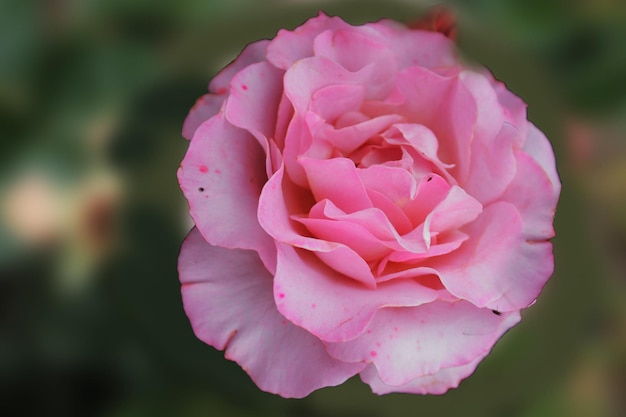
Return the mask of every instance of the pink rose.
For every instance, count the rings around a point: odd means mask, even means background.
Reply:
[[[520,320],[520,311],[533,303],[553,271],[553,219],[560,188],[552,148],[543,134],[526,119],[526,105],[486,71],[468,69],[458,60],[453,43],[440,33],[413,30],[389,20],[354,27],[338,18],[320,14],[293,31],[281,30],[274,39],[251,44],[209,83],[209,93],[199,99],[184,123],[183,135],[192,141],[177,174],[196,226],[184,241],[179,262],[184,307],[197,336],[239,364],[261,389],[287,397],[302,397],[321,387],[338,385],[357,373],[378,394],[397,392],[442,394],[472,373],[500,337]]]

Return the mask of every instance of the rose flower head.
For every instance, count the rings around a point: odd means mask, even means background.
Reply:
[[[200,97],[184,122],[183,135],[191,141],[177,175],[195,224],[182,246],[179,269],[184,307],[197,337],[240,365],[261,389],[287,397],[302,397],[319,388],[337,385],[357,374],[376,394],[398,392],[442,394],[471,374],[505,332],[520,321],[520,311],[533,303],[553,271],[553,220],[560,189],[553,152],[547,139],[526,117],[526,105],[485,69],[469,69],[458,60],[453,42],[440,33],[415,29],[387,20],[355,27],[338,18],[321,14],[292,31],[280,30],[274,39],[252,43],[210,82],[207,95]]]

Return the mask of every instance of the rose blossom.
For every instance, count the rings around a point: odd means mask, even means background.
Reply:
[[[183,244],[179,262],[184,308],[198,337],[238,363],[261,389],[287,397],[302,397],[319,388],[336,385],[357,374],[378,394],[397,392],[442,394],[472,373],[500,337],[520,320],[520,311],[533,303],[553,271],[553,219],[560,188],[551,146],[543,134],[526,119],[526,105],[486,71],[467,69],[456,57],[454,44],[442,34],[412,29],[388,20],[354,27],[338,18],[320,14],[293,31],[281,30],[274,39],[252,43],[209,83],[209,93],[199,99],[184,123],[183,135],[192,141],[177,174],[195,225]]]

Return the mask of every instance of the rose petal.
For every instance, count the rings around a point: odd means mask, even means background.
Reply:
[[[194,228],[184,242],[179,260],[179,267],[184,307],[197,338],[220,350],[226,350],[225,357],[237,362],[250,376],[261,389],[287,397],[300,398],[319,388],[340,384],[364,368],[364,364],[343,363],[330,357],[319,339],[289,322],[276,311],[272,293],[272,277],[254,252],[242,250],[231,250],[209,245]]]
[[[497,316],[491,310],[478,308],[468,302],[462,301],[452,303],[438,301],[415,307],[407,308],[380,308],[363,333],[355,339],[341,343],[327,343],[328,352],[339,360],[347,362],[365,362],[374,364],[383,383],[395,386],[402,386],[417,378],[435,374],[445,368],[463,366],[488,352],[505,331],[520,321],[519,312],[505,313]]]
[[[480,356],[470,363],[456,367],[449,367],[441,370],[434,374],[420,377],[400,386],[394,386],[385,384],[379,376],[375,366],[371,365],[364,369],[360,374],[361,380],[369,385],[374,393],[380,395],[392,393],[431,394],[437,395],[444,394],[450,389],[457,388],[461,381],[471,375],[475,370],[478,365],[484,358],[487,354]]]
[[[394,89],[396,69],[395,57],[385,45],[372,37],[372,32],[363,27],[341,30],[327,30],[316,37],[314,43],[314,55],[327,58],[339,64],[349,71],[357,72],[366,68],[370,75],[370,81],[367,86],[368,97],[375,99],[384,99]]]
[[[539,241],[552,238],[555,234],[553,224],[558,195],[554,191],[553,184],[549,179],[548,175],[532,157],[521,151],[516,151],[517,167],[516,176],[500,199],[514,204],[522,217],[524,225],[523,233],[526,239]]]
[[[362,111],[367,114],[400,114],[406,117],[408,122],[424,125],[434,133],[438,140],[439,146],[439,156],[442,161],[454,161],[455,166],[449,171],[459,183],[464,183],[467,179],[470,167],[471,145],[473,134],[473,128],[477,118],[476,102],[470,92],[460,81],[458,77],[445,77],[421,67],[411,67],[399,71],[397,77],[397,87],[399,92],[404,98],[399,103],[365,102]]]
[[[234,127],[224,120],[223,114],[220,113],[205,123],[196,131],[178,171],[178,177],[181,188],[189,203],[191,216],[199,230],[209,243],[229,248],[253,249],[258,252],[268,269],[273,270],[275,266],[275,248],[272,240],[259,225],[257,218],[258,199],[263,185],[266,181],[265,156],[263,151],[256,141],[248,132]]]
[[[226,119],[233,125],[247,130],[256,136],[261,133],[266,139],[273,137],[277,119],[277,111],[282,95],[282,78],[284,71],[278,69],[266,62],[259,62],[248,66],[236,74],[231,81],[229,97],[224,110]]]
[[[298,160],[305,171],[311,191],[315,197],[316,201],[327,199],[331,201],[344,212],[349,213],[373,207],[372,203],[367,194],[366,190],[357,173],[356,168],[351,160],[346,158],[336,158],[324,160],[320,160],[303,157]]]
[[[556,168],[556,164],[554,154],[550,143],[543,133],[530,122],[528,124],[528,135],[524,144],[523,150],[537,161],[537,163],[541,166],[548,176],[553,186],[553,195],[558,198],[560,193],[561,185]]]
[[[433,244],[423,252],[396,251],[391,253],[380,261],[377,271],[378,275],[376,279],[377,283],[383,282],[391,279],[402,278],[407,278],[425,275],[438,274],[433,268],[421,266],[413,267],[411,265],[421,265],[420,261],[423,261],[435,256],[440,256],[451,252],[460,247],[462,243],[469,239],[467,235],[458,231],[454,231],[437,236],[437,243]]]
[[[401,123],[394,125],[392,129],[383,136],[388,143],[398,145],[408,144],[415,153],[436,167],[442,175],[450,182],[454,182],[453,178],[448,173],[448,169],[453,168],[455,164],[448,164],[441,161],[438,156],[439,143],[433,132],[425,126],[413,123]],[[400,137],[395,137],[397,132]]]
[[[417,226],[423,223],[435,207],[443,201],[450,192],[451,187],[441,176],[434,174],[422,178],[418,185],[415,197],[405,202],[401,206],[413,225]]]
[[[459,77],[464,86],[469,90],[477,104],[477,119],[474,128],[474,141],[480,141],[488,144],[492,142],[500,130],[505,120],[504,111],[500,104],[496,93],[489,79],[480,73],[473,71],[465,70],[460,73]]]
[[[513,124],[520,132],[520,136],[516,137],[515,144],[517,146],[522,146],[527,134],[528,127],[527,114],[527,105],[521,99],[506,88],[505,84],[494,79],[493,75],[488,71],[484,71],[484,75],[489,79],[497,95],[499,104],[502,106],[505,118],[507,122]]]
[[[437,205],[424,221],[423,235],[427,248],[431,245],[433,234],[435,235],[443,232],[455,230],[476,219],[482,211],[482,205],[458,186],[453,186],[446,197]]]
[[[293,218],[292,213],[302,213],[306,212],[302,204],[305,199],[302,195],[298,195],[297,191],[301,190],[284,177],[284,165],[273,175],[264,187],[260,198],[258,214],[259,221],[264,230],[277,241],[285,243],[314,252],[319,258],[333,269],[354,279],[369,288],[375,288],[376,282],[367,263],[353,250],[342,244],[309,237],[306,228],[296,222]]]
[[[363,259],[367,262],[373,261],[390,252],[390,248],[386,246],[366,228],[349,222],[329,219],[307,218],[300,217],[295,219],[305,225],[310,232],[317,238],[332,242],[342,243],[352,249]]]
[[[441,280],[448,291],[459,298],[467,300],[479,307],[485,307],[499,311],[508,311],[517,310],[530,306],[553,271],[552,245],[547,242],[540,243],[528,242],[523,235],[523,221],[514,205],[506,202],[498,202],[488,206],[478,218],[462,230],[471,237],[459,249],[447,255],[433,259],[427,264],[438,272]]]
[[[399,69],[408,67],[419,66],[435,70],[455,66],[458,62],[455,45],[452,41],[440,33],[427,31],[415,30],[408,30],[404,25],[389,21],[381,21],[376,24],[371,24],[368,26],[383,35],[380,38],[393,53],[397,60]]]
[[[310,217],[294,216],[297,221],[305,225],[310,232],[316,237],[327,241],[340,243],[352,249],[367,262],[372,262],[393,250],[405,250],[415,252],[426,252],[426,246],[419,240],[412,239],[411,233],[405,237],[399,235],[382,211],[376,208],[368,209],[349,214],[342,211],[329,200],[323,200],[311,209]]]
[[[349,71],[355,72],[372,63],[387,63],[386,73],[390,74],[394,74],[396,70],[394,63],[395,58],[387,47],[377,39],[373,38],[370,33],[366,33],[358,28],[349,28],[351,29],[327,30],[319,34],[314,41],[314,55],[325,57],[339,64]]]
[[[287,71],[284,78],[284,85],[285,93],[293,104],[297,113],[304,113],[309,107],[310,103],[314,96],[315,92],[331,85],[359,85],[365,87],[367,86],[369,71],[350,72],[338,64],[324,57],[311,57],[302,59],[294,63]]]
[[[385,130],[393,124],[402,120],[402,117],[398,115],[389,115],[372,118],[356,124],[338,129],[328,124],[320,123],[317,115],[309,112],[306,116],[308,125],[312,132],[314,137],[314,141],[326,143],[334,146],[345,155],[349,155],[355,151],[378,134]],[[317,130],[313,130],[315,126],[318,126]],[[305,154],[310,156],[310,151]]]
[[[473,142],[470,172],[467,181],[461,184],[465,190],[484,205],[498,199],[506,189],[515,176],[516,170],[516,159],[514,155],[513,143],[519,131],[511,125],[505,123],[500,132],[493,141],[489,143],[478,140]]]
[[[316,90],[311,97],[310,111],[317,116],[328,123],[332,123],[344,114],[357,111],[363,102],[365,94],[365,88],[360,85],[329,85]]]
[[[398,233],[403,235],[409,232],[414,228],[406,215],[399,206],[386,196],[381,193],[368,187],[367,192],[369,197],[374,207],[382,211]]]
[[[266,58],[266,51],[270,42],[269,40],[260,40],[247,45],[237,57],[227,66],[223,69],[213,78],[209,84],[209,91],[218,94],[224,94],[229,91],[232,78],[240,71],[248,66],[258,62],[263,62]]]
[[[323,264],[310,252],[294,248],[290,245],[278,244],[278,261],[276,274],[274,280],[274,292],[276,303],[280,312],[296,325],[304,328],[324,341],[339,342],[350,340],[362,333],[378,309],[389,306],[416,306],[433,301],[438,296],[436,291],[411,280],[395,280],[384,283],[373,290],[358,284]]]
[[[225,97],[224,95],[206,94],[200,97],[194,104],[184,122],[182,130],[182,136],[187,139],[191,140],[198,127],[204,122],[218,113],[224,101]]]
[[[313,41],[317,35],[328,29],[335,30],[345,28],[350,28],[352,27],[338,17],[330,17],[321,12],[318,16],[307,20],[304,24],[292,31],[284,30],[279,31],[268,47],[267,56],[267,60],[278,68],[287,69],[293,65],[293,63],[303,58],[313,56]]]

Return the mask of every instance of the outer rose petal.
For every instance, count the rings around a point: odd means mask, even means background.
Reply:
[[[225,97],[224,95],[206,94],[198,99],[190,111],[184,122],[182,132],[182,136],[187,139],[191,140],[198,127],[204,122],[218,113],[224,101]]]
[[[321,12],[318,16],[310,19],[301,26],[292,31],[280,30],[270,44],[267,53],[267,60],[278,68],[287,69],[295,62],[303,58],[313,56],[313,41],[317,35],[328,29],[349,29],[353,27],[337,17],[330,17]]]
[[[503,109],[500,105],[495,91],[487,78],[476,72],[465,71],[460,75],[463,85],[470,91],[476,102],[477,113],[478,117],[474,126],[471,154],[470,170],[467,179],[462,185],[468,193],[484,204],[494,200],[502,194],[515,175],[515,164],[511,136],[508,131],[504,134],[500,134],[505,118]]]
[[[237,57],[237,58],[215,76],[209,84],[209,91],[219,94],[225,94],[229,89],[232,78],[240,71],[250,65],[265,60],[267,47],[270,42],[269,40],[261,40],[247,45]]]
[[[327,344],[328,353],[340,360],[347,362],[370,362],[375,365],[382,381],[388,385],[401,386],[417,378],[434,374],[445,368],[463,366],[488,352],[505,331],[520,321],[519,311],[497,315],[488,309],[480,309],[465,301],[453,302],[444,302],[438,301],[411,308],[386,308],[378,310],[364,332],[357,338],[348,342]]]
[[[393,306],[401,307],[416,306],[434,301],[437,297],[437,292],[412,280],[392,280],[381,284],[374,290],[358,284],[320,262],[312,253],[283,244],[279,244],[277,269],[274,281],[274,293],[278,310],[293,323],[304,328],[324,341],[341,342],[353,339],[362,333],[378,309],[382,307]]]
[[[362,380],[369,385],[374,393],[381,395],[392,393],[433,394],[438,395],[446,393],[450,389],[457,388],[461,381],[471,375],[482,360],[486,354],[479,357],[470,363],[456,367],[445,368],[434,374],[419,377],[405,384],[398,386],[387,385],[381,379],[374,365],[370,365],[364,370],[360,374]]]
[[[457,66],[457,57],[454,42],[443,35],[436,32],[416,30],[406,30],[406,27],[395,22],[385,20],[369,26],[382,34],[381,39],[395,54],[399,68],[404,68],[412,66],[420,66],[431,69],[436,70],[440,68],[447,68]]]
[[[553,186],[553,194],[557,199],[560,192],[561,185],[556,168],[556,164],[554,154],[550,143],[542,132],[529,122],[528,135],[524,144],[523,149],[524,151],[534,158],[547,174]]]
[[[261,62],[250,65],[236,74],[231,81],[229,97],[224,110],[227,120],[234,125],[249,131],[258,138],[259,133],[267,139],[272,137],[276,126],[277,112],[282,94],[282,81],[283,71],[279,70],[267,62]]]
[[[527,154],[519,150],[515,152],[517,160],[517,171],[516,176],[502,196],[502,200],[513,203],[519,211],[524,223],[524,235],[526,239],[540,241],[554,237],[553,223],[558,196],[554,191],[554,187],[546,172],[541,167],[537,161]]]
[[[524,236],[522,219],[514,206],[506,202],[498,202],[488,206],[478,218],[462,230],[471,237],[458,250],[445,256],[434,259],[427,265],[438,271],[441,281],[450,293],[462,299],[468,300],[479,307],[485,307],[503,312],[522,309],[532,304],[553,271],[552,245],[548,242],[528,242]]]
[[[184,307],[198,338],[220,350],[226,349],[225,357],[237,362],[250,376],[261,389],[287,397],[300,398],[321,387],[338,385],[364,368],[364,364],[343,363],[330,357],[321,341],[301,328],[294,326],[279,314],[273,301],[271,276],[253,251],[224,249],[208,244],[197,230],[193,229],[184,242],[179,260],[179,267]]]
[[[180,185],[190,205],[190,213],[200,231],[211,244],[231,248],[252,249],[258,251],[266,266],[272,271],[275,266],[275,248],[272,240],[259,225],[256,215],[261,188],[267,180],[265,169],[265,155],[258,143],[245,131],[234,127],[224,120],[223,114],[218,114],[200,127],[196,132],[178,171]]]

